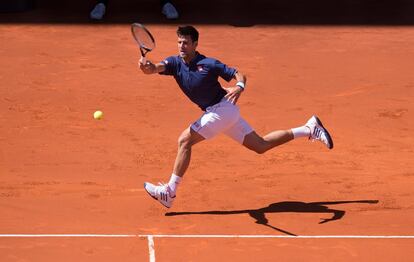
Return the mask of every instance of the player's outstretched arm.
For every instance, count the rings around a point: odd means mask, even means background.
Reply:
[[[165,66],[163,63],[159,63],[155,64],[148,60],[141,58],[139,61],[139,67],[144,74],[151,74],[163,72],[165,70]]]

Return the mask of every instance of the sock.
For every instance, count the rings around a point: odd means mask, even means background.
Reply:
[[[306,126],[300,126],[302,127],[292,128],[291,130],[293,134],[294,138],[303,137],[309,137],[310,135],[310,128]]]
[[[176,195],[176,192],[179,184],[182,178],[174,174],[172,174],[169,183],[168,181],[168,186],[170,187],[172,195],[172,197]]]

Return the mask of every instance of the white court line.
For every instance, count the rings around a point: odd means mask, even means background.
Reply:
[[[414,235],[392,235],[386,236],[370,235],[372,236],[366,235],[300,235],[296,236],[284,235],[137,235],[140,237],[144,237],[151,236],[155,238],[302,238],[309,239],[328,238],[326,239],[333,238],[335,239],[340,238],[363,239],[403,239],[405,238],[414,239]]]
[[[0,238],[40,238],[44,237],[55,238],[81,238],[85,237],[96,238],[132,238],[136,237],[167,238],[286,238],[319,239],[323,238],[328,239],[330,238],[335,239],[341,238],[348,239],[414,239],[414,235],[300,235],[296,236],[284,235],[217,235],[189,235],[167,234],[0,234]]]
[[[149,256],[149,258],[150,262],[155,262],[155,255],[154,240],[152,236],[150,235],[146,238],[148,238]]]
[[[381,235],[383,236],[375,235],[305,235],[294,236],[284,235],[183,235],[153,234],[155,235],[147,234],[0,234],[0,238],[71,238],[133,238],[144,237],[148,239],[149,257],[149,262],[155,262],[155,251],[154,238],[255,238],[292,239],[362,239],[414,239],[414,235]]]
[[[65,237],[74,238],[84,238],[82,237],[89,238],[87,237],[96,238],[124,238],[139,237],[139,235],[131,234],[0,234],[0,238],[43,238],[41,237],[50,238],[67,238]]]

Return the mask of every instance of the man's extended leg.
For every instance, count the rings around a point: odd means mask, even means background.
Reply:
[[[295,139],[291,130],[280,130],[278,131],[274,131],[268,134],[263,137],[260,136],[254,131],[246,135],[242,144],[249,149],[259,154],[265,153],[267,151],[277,146],[281,145]]]
[[[254,131],[250,133],[245,136],[243,141],[243,145],[249,149],[261,154],[277,146],[281,145],[299,137],[307,137],[311,139],[320,141],[326,145],[329,149],[333,149],[333,142],[329,133],[323,126],[321,121],[316,116],[312,116],[307,122],[304,126],[299,127],[288,130],[284,130],[274,131],[268,134],[263,137],[261,137]]]
[[[204,140],[205,140],[205,138],[196,132],[194,131],[189,127],[180,135],[178,142],[178,150],[174,166],[173,173],[174,174],[182,178],[187,169],[189,165],[191,157],[191,150],[192,146]]]
[[[174,200],[176,193],[177,187],[180,181],[188,167],[191,159],[191,150],[192,146],[204,140],[205,138],[193,130],[189,126],[180,136],[178,142],[178,150],[174,166],[173,173],[168,184],[156,186],[148,182],[144,183],[144,187],[148,194],[155,199],[165,206],[169,208],[172,204]]]

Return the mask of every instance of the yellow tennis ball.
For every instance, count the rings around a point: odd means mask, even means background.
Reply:
[[[97,120],[102,119],[103,115],[103,112],[98,110],[99,111],[94,112],[93,116],[95,120],[96,119]]]

